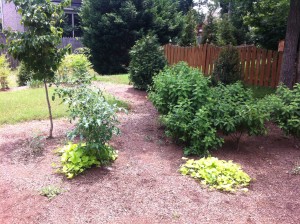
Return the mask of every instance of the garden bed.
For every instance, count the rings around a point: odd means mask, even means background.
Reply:
[[[13,125],[5,125],[0,128],[0,223],[184,223],[300,223],[300,175],[292,175],[291,171],[300,160],[300,150],[296,148],[292,138],[285,137],[279,129],[270,123],[269,127],[271,131],[267,137],[245,137],[241,140],[239,151],[236,151],[235,144],[228,139],[222,148],[212,154],[220,159],[231,160],[242,165],[243,169],[254,179],[247,193],[229,194],[202,188],[200,184],[189,178],[181,175],[178,171],[179,167],[182,163],[182,146],[176,145],[164,137],[163,129],[157,121],[158,115],[151,103],[147,99],[146,93],[138,91],[127,85],[96,84],[103,89],[130,104],[131,110],[128,115],[123,113],[119,114],[121,135],[113,139],[111,143],[119,152],[119,157],[112,166],[104,168],[94,168],[71,180],[67,180],[64,176],[55,173],[50,163],[59,161],[57,156],[52,151],[66,142],[65,132],[73,126],[66,120],[55,120],[54,139],[45,141],[44,150],[39,154],[28,154],[29,150],[28,144],[36,134],[48,135],[48,121],[34,121]],[[62,193],[51,200],[38,194],[41,189],[49,185],[53,185],[62,189]]]

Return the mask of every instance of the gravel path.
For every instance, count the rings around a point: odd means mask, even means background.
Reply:
[[[291,175],[289,172],[297,161],[300,162],[300,150],[295,148],[291,139],[282,136],[279,130],[271,126],[271,132],[268,137],[244,138],[241,144],[240,151],[236,151],[229,141],[222,149],[212,154],[222,159],[230,159],[241,164],[249,175],[255,179],[248,193],[229,194],[203,189],[198,183],[191,179],[180,175],[177,170],[182,162],[182,147],[176,145],[164,137],[163,131],[157,121],[158,115],[151,103],[147,100],[146,93],[138,91],[127,85],[95,84],[119,98],[128,101],[131,106],[129,114],[119,114],[120,124],[122,135],[114,138],[111,143],[119,152],[119,157],[111,167],[91,169],[72,180],[67,180],[63,176],[54,173],[50,163],[58,161],[58,157],[51,152],[66,141],[64,137],[66,131],[73,126],[65,120],[55,120],[55,139],[45,141],[45,151],[38,156],[31,156],[28,152],[27,141],[36,133],[48,133],[48,121],[35,121],[14,125],[1,126],[0,134],[0,223],[54,223],[189,223],[300,223],[300,175]],[[64,192],[50,201],[38,194],[40,188],[53,184],[62,188]]]

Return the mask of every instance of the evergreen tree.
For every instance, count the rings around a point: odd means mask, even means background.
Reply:
[[[178,3],[171,0],[162,0],[158,1],[152,0],[84,0],[80,14],[82,22],[83,32],[83,44],[87,47],[91,49],[91,59],[95,69],[98,73],[105,74],[119,73],[125,71],[129,63],[129,51],[136,41],[148,33],[152,33],[157,35],[160,44],[168,43],[170,39],[174,39],[180,33],[182,24],[181,14],[179,11]]]
[[[179,41],[179,45],[184,46],[191,46],[196,45],[196,28],[197,24],[196,19],[196,13],[194,10],[190,10],[184,17],[184,24],[183,28]]]

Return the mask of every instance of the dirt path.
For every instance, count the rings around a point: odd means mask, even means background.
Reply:
[[[181,163],[182,149],[166,139],[157,121],[158,114],[146,97],[144,92],[137,91],[126,85],[97,84],[117,97],[128,101],[132,108],[128,115],[120,114],[122,135],[113,139],[111,143],[119,152],[119,158],[111,167],[103,168],[94,168],[72,180],[67,180],[63,177],[54,173],[50,163],[58,161],[58,157],[51,152],[65,141],[64,134],[71,125],[65,120],[55,121],[55,133],[56,139],[47,141],[43,155],[34,158],[26,154],[26,147],[25,140],[31,138],[34,133],[42,132],[46,134],[48,130],[48,121],[36,121],[15,125],[4,126],[0,128],[0,223],[132,223],[289,223],[300,223],[300,175],[292,175],[288,173],[293,167],[295,162],[300,161],[300,151],[294,147],[291,139],[283,137],[279,130],[273,127],[269,137],[249,138],[242,141],[239,153],[228,143],[221,149],[213,154],[222,159],[231,159],[241,164],[244,168],[256,181],[251,185],[250,190],[247,194],[226,194],[201,188],[199,184],[189,178],[181,176],[177,171]],[[59,186],[66,191],[50,201],[37,194],[41,188],[49,185]]]

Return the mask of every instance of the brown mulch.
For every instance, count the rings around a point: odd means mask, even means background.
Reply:
[[[182,147],[174,144],[164,137],[164,133],[157,120],[158,115],[151,103],[147,100],[145,92],[138,91],[127,85],[97,84],[101,88],[130,103],[131,107],[129,114],[119,114],[122,135],[114,138],[111,143],[119,152],[119,157],[111,167],[90,169],[83,174],[69,181],[59,174],[54,173],[51,163],[58,161],[58,157],[52,151],[66,142],[65,133],[73,126],[65,119],[55,121],[55,139],[49,140],[43,140],[45,145],[43,152],[37,156],[33,155],[28,146],[34,135],[40,134],[47,135],[48,129],[48,121],[35,121],[14,125],[8,125],[0,127],[0,223],[125,223],[300,223],[300,175],[293,175],[289,173],[300,159],[300,150],[295,147],[293,139],[285,137],[276,127],[270,125],[271,131],[267,137],[246,137],[242,139],[239,151],[235,149],[234,143],[229,140],[222,148],[212,154],[222,159],[231,160],[241,164],[246,172],[255,180],[251,185],[248,193],[228,194],[203,188],[195,181],[178,173],[178,169],[182,161]],[[53,185],[62,188],[64,192],[51,200],[39,195],[39,190],[43,187]]]

